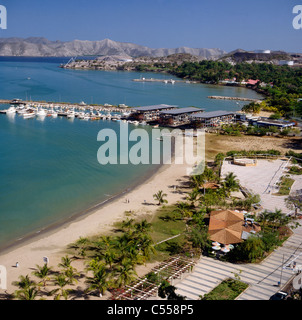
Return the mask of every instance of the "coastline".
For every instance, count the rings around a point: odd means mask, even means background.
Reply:
[[[55,232],[62,228],[64,228],[70,224],[74,222],[79,221],[98,210],[100,210],[105,206],[113,202],[126,195],[146,182],[154,176],[159,173],[163,165],[158,165],[143,176],[138,179],[131,185],[125,189],[117,193],[112,195],[106,199],[96,203],[81,211],[75,212],[68,217],[51,224],[39,228],[21,236],[17,239],[12,240],[6,245],[0,245],[0,257],[8,252],[23,246],[36,240],[38,240],[42,237],[46,236]]]
[[[7,270],[7,293],[13,293],[16,287],[12,286],[12,282],[17,280],[20,275],[30,275],[35,265],[43,265],[43,257],[48,256],[50,266],[56,266],[60,261],[61,257],[66,255],[68,245],[76,241],[81,237],[90,237],[99,234],[105,234],[110,231],[115,222],[119,221],[125,218],[125,211],[130,210],[137,216],[153,214],[158,207],[153,198],[153,194],[162,189],[167,195],[167,200],[171,203],[178,201],[183,195],[180,193],[173,192],[172,185],[178,185],[181,178],[186,175],[187,164],[180,165],[172,164],[170,165],[162,165],[147,178],[129,190],[114,196],[110,199],[96,207],[88,209],[84,214],[74,217],[65,223],[46,228],[38,234],[35,234],[20,243],[8,248],[0,253],[0,265],[4,265]],[[125,196],[130,199],[130,203],[126,203]],[[17,262],[19,263],[19,267],[15,268]],[[145,200],[148,205],[144,204]]]

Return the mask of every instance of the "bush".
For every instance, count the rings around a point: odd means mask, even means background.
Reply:
[[[223,281],[209,293],[204,295],[201,299],[202,300],[235,300],[235,298],[245,290],[248,286],[249,285],[245,283],[238,280],[228,279]]]

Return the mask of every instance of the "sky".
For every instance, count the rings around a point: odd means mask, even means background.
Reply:
[[[4,5],[7,10],[7,30],[0,29],[0,38],[15,37],[44,37],[50,40],[72,41],[76,39],[83,40],[100,40],[108,38],[112,40],[123,42],[129,42],[154,48],[173,48],[185,46],[195,48],[219,48],[228,52],[238,48],[249,50],[265,49],[278,50],[284,50],[290,52],[302,52],[302,29],[296,30],[292,27],[292,22],[295,15],[292,11],[295,5],[302,4],[302,0],[158,0],[35,0],[0,0],[0,5]]]

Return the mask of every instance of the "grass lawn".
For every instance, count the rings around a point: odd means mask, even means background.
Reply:
[[[202,297],[201,300],[235,300],[235,298],[241,294],[248,286],[249,285],[239,280],[230,279],[230,278],[223,281],[216,287],[210,292]]]
[[[285,195],[289,195],[290,191],[291,188],[295,180],[287,177],[282,177],[282,178],[278,193],[275,194],[277,195],[281,195],[281,196]]]
[[[186,229],[186,225],[184,220],[182,220],[179,214],[175,213],[176,205],[169,205],[167,206],[163,206],[158,209],[150,222],[152,223],[152,227],[151,236],[154,243],[157,243],[177,235],[182,234],[175,238],[155,246],[157,253],[154,257],[157,260],[163,260],[168,258],[170,254],[177,253],[178,249],[182,248],[185,238],[184,233]]]

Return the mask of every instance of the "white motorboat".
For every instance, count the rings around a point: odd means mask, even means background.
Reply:
[[[34,111],[34,110],[31,109],[29,110],[25,113],[23,113],[23,118],[26,119],[35,117],[36,115]]]
[[[15,114],[16,112],[16,108],[13,106],[9,107],[6,111],[6,114]]]
[[[47,113],[43,108],[39,108],[36,113],[37,116],[40,117],[46,117]]]
[[[74,109],[71,109],[67,111],[67,118],[72,119],[70,118],[75,118],[75,113]]]

